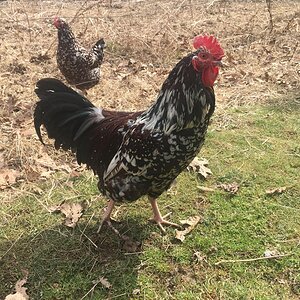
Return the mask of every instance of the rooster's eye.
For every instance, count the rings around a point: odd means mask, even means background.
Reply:
[[[207,59],[208,57],[207,53],[200,53],[199,55],[201,59]]]

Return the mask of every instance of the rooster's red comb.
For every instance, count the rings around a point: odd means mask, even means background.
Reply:
[[[196,36],[193,41],[193,45],[195,49],[198,49],[202,47],[204,48],[211,53],[212,56],[217,60],[222,60],[220,59],[224,56],[224,52],[219,43],[215,37],[211,35],[210,36],[206,35],[198,35],[200,36]]]

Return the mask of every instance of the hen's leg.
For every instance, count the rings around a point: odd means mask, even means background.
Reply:
[[[153,217],[151,220],[157,223],[163,233],[165,233],[165,228],[164,230],[163,224],[180,228],[181,226],[175,223],[165,220],[165,218],[169,216],[171,214],[169,213],[164,216],[162,216],[158,207],[156,199],[154,198],[149,197],[149,198],[152,208],[154,216]]]
[[[107,225],[108,223],[109,227],[113,227],[112,226],[110,219],[110,216],[114,207],[114,203],[115,204],[113,200],[110,200],[108,205],[106,209],[105,210],[104,214],[103,214],[101,222],[97,231],[97,233],[99,233],[104,223],[107,222]]]

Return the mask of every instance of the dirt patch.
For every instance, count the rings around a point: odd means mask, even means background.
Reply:
[[[53,77],[64,80],[57,68],[55,56],[57,38],[55,29],[52,25],[53,16],[58,15],[64,17],[70,22],[75,34],[85,46],[91,46],[99,37],[104,37],[107,45],[101,83],[88,92],[88,97],[97,105],[112,109],[140,110],[146,108],[154,101],[162,83],[175,63],[192,49],[192,39],[196,34],[209,33],[216,35],[226,52],[225,65],[216,86],[218,109],[246,104],[250,105],[267,101],[274,98],[282,98],[289,93],[299,90],[299,66],[300,60],[299,39],[300,5],[298,1],[272,1],[273,27],[270,31],[269,15],[264,1],[151,1],[5,1],[0,3],[0,16],[3,25],[0,29],[2,39],[0,47],[0,92],[1,96],[0,119],[0,163],[2,167],[19,172],[18,180],[30,182],[41,178],[41,174],[62,168],[65,172],[71,172],[75,165],[69,154],[54,151],[52,147],[43,147],[38,141],[33,128],[32,115],[37,98],[34,93],[35,84],[40,78]],[[54,166],[43,166],[38,162],[46,155],[52,157]],[[68,161],[72,161],[70,170],[65,167],[66,157]]]

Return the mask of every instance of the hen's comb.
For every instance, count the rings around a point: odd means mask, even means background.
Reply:
[[[211,53],[212,56],[217,60],[222,60],[220,59],[224,56],[224,52],[219,43],[215,37],[211,35],[212,36],[204,35],[198,35],[200,36],[196,36],[193,41],[193,45],[195,49],[198,49],[202,47],[204,48]]]

